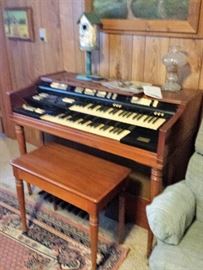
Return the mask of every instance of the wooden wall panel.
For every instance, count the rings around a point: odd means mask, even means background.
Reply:
[[[11,71],[13,88],[19,88],[30,83],[34,80],[41,74],[53,72],[60,70],[64,68],[69,71],[78,72],[84,72],[84,52],[79,51],[78,28],[77,21],[87,4],[90,5],[90,1],[78,0],[46,0],[42,1],[38,0],[8,0],[4,2],[4,6],[31,6],[33,10],[35,37],[35,42],[27,42],[7,40],[7,48],[9,56],[9,62],[11,66]],[[132,35],[112,34],[100,33],[101,47],[100,52],[93,52],[93,71],[97,72],[106,77],[125,79],[142,80],[148,81],[155,84],[163,84],[165,77],[165,68],[162,62],[163,55],[167,52],[170,45],[175,43],[180,44],[183,49],[189,52],[190,73],[184,83],[185,87],[197,88],[200,81],[202,47],[201,40],[187,39],[175,39],[156,37],[149,37]],[[47,31],[48,42],[44,43],[40,41],[38,35],[39,27],[44,27]]]
[[[0,1],[0,105],[2,121],[4,129],[4,130],[8,136],[13,137],[14,135],[14,131],[10,122],[9,119],[8,115],[10,111],[10,104],[6,94],[7,91],[11,91],[12,89],[12,82],[11,78],[10,69],[6,47],[6,42],[4,37],[3,20],[2,12],[3,6],[3,2]]]
[[[34,42],[18,41],[10,40],[4,37],[3,30],[1,24],[0,48],[4,55],[6,55],[7,63],[3,65],[5,70],[0,73],[1,81],[6,79],[2,75],[8,68],[7,77],[7,87],[1,89],[0,99],[2,104],[6,98],[5,92],[12,89],[18,89],[32,83],[39,75],[58,71],[64,69],[74,72],[85,73],[84,52],[80,52],[77,21],[83,11],[91,6],[91,0],[4,0],[0,0],[1,6],[1,13],[4,7],[31,7],[33,11],[33,24],[35,36]],[[170,46],[174,44],[180,45],[188,54],[189,65],[181,73],[181,78],[184,78],[184,88],[203,89],[203,70],[202,66],[203,52],[203,40],[192,38],[184,38],[156,37],[120,34],[112,34],[100,32],[100,50],[93,53],[93,71],[107,77],[128,80],[137,80],[150,82],[157,85],[164,84],[166,72],[165,67],[162,63],[162,58],[167,52]],[[40,41],[38,32],[40,27],[46,28],[48,43]],[[39,136],[30,132],[30,136],[39,140]],[[201,18],[200,25],[203,24]],[[5,115],[6,109],[3,109]]]
[[[110,43],[110,39],[108,34],[102,33],[100,35],[100,56],[99,61],[100,70],[99,68],[100,75],[104,77],[104,78],[108,78],[109,76],[109,70],[110,54],[109,49]]]
[[[133,40],[133,36],[131,35],[123,35],[121,36],[121,40],[120,57],[119,55],[120,63],[120,69],[121,77],[125,80],[131,80],[132,76],[132,57],[133,53],[132,50]]]
[[[146,38],[142,36],[135,36],[133,37],[132,54],[132,78],[133,80],[144,81],[144,74],[145,60],[144,62],[145,56],[145,46]]]
[[[11,74],[12,80],[12,85],[14,89],[17,89],[25,86],[31,83],[33,77],[33,73],[34,63],[31,64],[32,55],[31,44],[30,42],[19,41],[17,40],[6,39],[8,56],[9,60]],[[8,1],[4,1],[4,7],[11,7],[16,6],[16,1],[12,0],[6,0]],[[29,1],[23,0],[19,0],[18,3],[17,7],[26,7],[28,2]],[[31,0],[29,3],[29,7],[31,5],[30,4]]]
[[[164,83],[166,74],[164,65],[162,63],[162,59],[164,55],[168,52],[169,39],[168,38],[164,38],[146,37],[145,59],[144,80],[144,81],[152,83],[161,85]]]
[[[85,6],[84,5],[84,1],[80,0],[75,1],[73,0],[72,1],[73,21],[73,25],[75,42],[75,54],[76,68],[76,72],[80,73],[84,73],[85,71],[84,59],[85,59],[84,54],[85,53],[81,51],[79,47],[79,30],[78,25],[77,23],[80,16],[84,10]]]
[[[110,53],[109,64],[109,77],[112,78],[116,78],[120,79],[127,80],[131,79],[132,69],[132,45],[133,37],[129,35],[113,35],[113,34],[109,36],[110,40],[109,55]]]
[[[71,71],[76,72],[76,60],[75,62],[76,56],[76,44],[74,27],[73,22],[73,11],[72,0],[60,0],[60,11],[61,31],[61,35],[62,45],[63,57],[64,67],[67,71]]]
[[[110,33],[109,38],[109,76],[110,78],[114,78],[121,79],[120,66],[120,56],[121,40],[121,36],[117,34],[115,35],[111,35]]]
[[[45,72],[48,73],[52,73],[58,71],[63,70],[63,55],[62,53],[61,34],[60,16],[59,9],[59,1],[51,0],[42,0],[44,1],[40,1],[41,23],[41,27],[45,28],[47,31],[47,42],[43,43],[43,55],[45,68]],[[38,34],[36,30],[36,35]]]
[[[32,5],[31,6],[33,10],[33,25],[35,37],[34,42],[32,42],[31,41],[29,50],[30,49],[29,53],[31,53],[31,56],[26,59],[30,59],[31,58],[33,62],[34,70],[33,69],[34,74],[30,74],[32,78],[30,80],[32,81],[39,77],[41,74],[45,74],[45,70],[46,70],[45,66],[44,55],[44,49],[43,51],[44,43],[39,39],[38,32],[40,27],[42,27],[41,20],[41,14],[40,10],[41,6],[40,5],[40,1],[31,1]],[[30,5],[31,4],[27,5],[30,6]]]
[[[11,71],[13,87],[15,89],[21,88],[35,81],[38,76],[45,73],[50,73],[64,69],[62,50],[61,37],[60,17],[59,6],[59,1],[49,0],[40,1],[38,0],[21,0],[17,2],[17,6],[15,0],[8,0],[4,2],[4,7],[10,7],[14,6],[23,7],[31,7],[33,12],[34,42],[30,42],[15,40],[7,39],[7,49],[9,56],[9,62],[11,66]],[[48,42],[42,42],[39,38],[39,27],[46,28]]]

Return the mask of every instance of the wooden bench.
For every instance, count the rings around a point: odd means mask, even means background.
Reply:
[[[92,270],[96,269],[97,246],[98,240],[98,233],[99,213],[107,204],[114,197],[119,193],[119,210],[118,237],[119,241],[123,238],[125,198],[123,193],[126,187],[126,178],[131,171],[127,168],[82,152],[53,143],[42,146],[33,152],[25,154],[11,162],[16,180],[17,193],[22,221],[22,227],[23,231],[27,231],[27,227],[25,211],[25,204],[23,184],[23,180],[38,187],[63,200],[76,206],[89,213],[91,252]]]

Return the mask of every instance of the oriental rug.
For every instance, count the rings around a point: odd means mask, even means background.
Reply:
[[[90,270],[91,268],[89,241],[89,234],[88,227],[77,223],[71,220],[68,216],[66,217],[58,212],[43,206],[41,203],[33,202],[30,198],[26,198],[26,204],[27,220],[29,223],[29,229],[27,233],[22,233],[19,215],[18,204],[15,194],[5,189],[0,188],[0,270],[58,270],[62,269],[73,270]],[[98,253],[97,260],[97,269],[102,270],[117,270],[125,258],[128,250],[120,245],[102,237],[99,237]]]

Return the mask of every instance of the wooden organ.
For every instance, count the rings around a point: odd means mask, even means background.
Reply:
[[[69,140],[80,143],[117,156],[123,157],[151,168],[150,187],[150,195],[151,199],[161,191],[163,175],[167,183],[174,181],[180,177],[184,177],[185,170],[189,156],[192,150],[194,138],[198,126],[199,114],[199,110],[201,102],[201,95],[199,91],[185,90],[176,93],[168,92],[163,92],[163,99],[159,100],[142,95],[144,94],[135,95],[115,89],[109,89],[97,82],[78,81],[75,73],[68,73],[64,71],[54,74],[40,77],[38,81],[29,87],[13,92],[9,93],[11,102],[11,118],[16,126],[16,133],[21,154],[26,152],[24,132],[23,127],[31,127],[44,132]]]

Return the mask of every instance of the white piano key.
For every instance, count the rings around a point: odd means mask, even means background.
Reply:
[[[71,104],[75,102],[75,99],[70,98],[66,97],[65,97],[61,100],[65,103]]]
[[[25,104],[23,104],[22,107],[24,110],[37,113],[37,114],[41,114],[40,115],[45,113],[45,109],[44,111],[43,109],[32,106]]]

